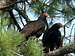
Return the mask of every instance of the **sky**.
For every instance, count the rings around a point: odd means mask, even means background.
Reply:
[[[28,10],[27,8],[27,12],[26,12],[30,20],[33,21],[38,19],[39,15],[36,15],[33,10]],[[67,22],[64,23],[64,18],[60,17],[61,18],[54,18],[53,20],[53,24],[58,23],[62,23],[63,25]],[[75,20],[74,19],[69,27],[68,29],[66,26],[66,36],[69,36],[71,31],[72,25],[75,24]],[[21,22],[20,21],[19,19],[18,22],[21,27],[22,29],[23,27],[23,26]],[[48,18],[47,20],[48,24],[50,23],[51,19],[52,18]],[[74,31],[75,25],[72,30],[72,36],[74,36]],[[62,33],[63,36],[64,34],[63,30],[64,32],[64,30],[62,27],[60,30]],[[23,24],[26,24],[25,19],[21,20],[25,23]],[[14,9],[14,13],[17,14],[19,14],[15,11]],[[17,18],[19,15],[16,15]]]
[[[36,15],[32,9],[30,8],[28,7],[30,6],[26,6],[26,12],[30,20],[33,21],[38,19],[39,15]],[[75,24],[75,20],[74,19],[69,27],[68,29],[66,26],[66,36],[69,36],[71,31],[72,25]],[[59,23],[59,22],[63,24],[63,26],[66,22],[64,24],[64,18],[60,17],[61,18],[55,18],[54,17],[53,24],[55,23]],[[74,36],[74,31],[75,25],[72,30],[72,34],[70,35]],[[23,26],[21,22],[20,21],[19,19],[18,21],[21,26],[22,29],[23,27]],[[62,33],[63,36],[64,34],[64,32],[62,31],[64,31],[62,27],[60,30]],[[72,0],[72,5],[75,6],[75,4],[74,0]],[[49,24],[51,20],[50,21],[50,17],[47,21],[48,23]],[[25,23],[23,24],[26,24],[25,19],[21,20]],[[46,3],[49,1],[50,0],[47,0]],[[16,12],[15,10],[16,14],[18,13]],[[19,15],[15,16],[18,17],[18,16]],[[29,0],[29,1],[30,1],[31,0]],[[46,0],[44,0],[44,1],[45,1]]]
[[[38,19],[39,15],[38,16],[34,14],[36,13],[30,13],[28,10],[27,14],[29,18],[33,21]],[[58,23],[62,23],[63,25],[67,22],[64,23],[64,18],[54,18],[53,23],[53,24]],[[75,24],[75,20],[73,20],[70,26],[69,27],[68,29],[66,26],[66,36],[68,36],[70,34],[71,30],[73,24]],[[47,19],[48,25],[50,23],[50,19],[51,18]],[[74,26],[72,31],[72,35],[74,35],[74,32],[73,34],[74,30],[75,26]],[[64,34],[63,31],[62,34]],[[62,28],[61,30],[63,30]]]
[[[71,24],[71,26],[70,24],[68,29],[66,26],[66,33],[65,37],[69,37],[70,34],[71,33],[71,37],[73,40],[75,29],[75,25],[73,26],[73,30],[72,27],[73,24],[75,24],[75,20],[73,20]],[[36,15],[34,11],[31,9],[30,10],[28,5],[26,8],[26,12],[30,20],[33,21],[38,19],[39,15]],[[64,18],[60,17],[60,18],[57,17],[53,19],[53,24],[58,23],[62,23],[63,25],[67,22],[64,23]],[[64,35],[64,29],[62,28],[60,29],[58,30],[60,30],[62,35]],[[23,26],[21,22],[20,21],[19,19],[18,22],[21,28],[23,28]],[[48,24],[50,23],[51,19],[52,18],[48,18],[47,20]],[[25,19],[21,20],[25,23],[23,24],[26,24]],[[17,14],[19,14],[15,11],[14,9],[14,13]],[[41,40],[43,35],[43,33],[40,37]],[[17,18],[19,15],[16,15]],[[71,32],[71,28],[72,30],[72,34]],[[72,4],[75,5],[75,3]],[[60,15],[59,14],[59,16],[60,16]]]

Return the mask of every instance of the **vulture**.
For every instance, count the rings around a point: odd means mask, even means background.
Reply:
[[[45,29],[45,27],[46,25],[48,29],[48,26],[46,18],[48,15],[48,13],[47,12],[43,12],[39,17],[38,20],[29,22],[30,23],[27,23],[21,31],[21,33],[25,35],[27,40],[28,40],[29,37],[35,35],[37,37],[38,37],[42,34]]]
[[[43,45],[44,49],[43,51],[46,53],[50,51],[53,51],[55,47],[57,49],[60,47],[62,47],[62,43],[61,32],[60,33],[59,28],[63,27],[64,26],[60,23],[54,23],[56,24],[52,25],[52,27],[47,30],[44,34],[42,40]]]

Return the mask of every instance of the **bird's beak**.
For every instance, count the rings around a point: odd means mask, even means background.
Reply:
[[[49,14],[47,17],[50,18]]]
[[[70,27],[66,26],[66,24],[65,23],[64,28],[65,26],[68,28]]]
[[[66,25],[62,25],[61,27],[65,27],[65,26]],[[69,28],[67,25],[66,27]]]
[[[61,25],[61,27],[64,27],[64,25]]]

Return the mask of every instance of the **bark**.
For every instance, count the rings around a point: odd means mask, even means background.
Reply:
[[[52,51],[49,53],[44,56],[64,56],[64,54],[73,53],[75,53],[75,44],[70,44],[72,45],[62,47],[56,50]]]
[[[10,6],[10,5],[15,3],[17,1],[15,0],[0,0],[0,10],[3,10],[4,8],[4,10]]]

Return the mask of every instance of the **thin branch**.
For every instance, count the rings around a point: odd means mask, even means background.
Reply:
[[[19,15],[21,21],[24,27],[24,23],[23,23],[21,15]]]
[[[18,10],[20,9],[15,8],[16,12],[17,10],[18,12],[26,21],[27,22],[31,21],[30,20],[26,14],[22,11]]]
[[[65,25],[66,25],[71,22],[71,21],[75,19],[75,17],[74,17],[68,21]]]
[[[71,30],[70,35],[71,37],[72,31],[72,30],[75,24],[73,24]]]
[[[12,10],[9,10],[9,13],[14,22],[14,23],[17,27],[20,32],[21,28],[17,22],[13,14]]]

